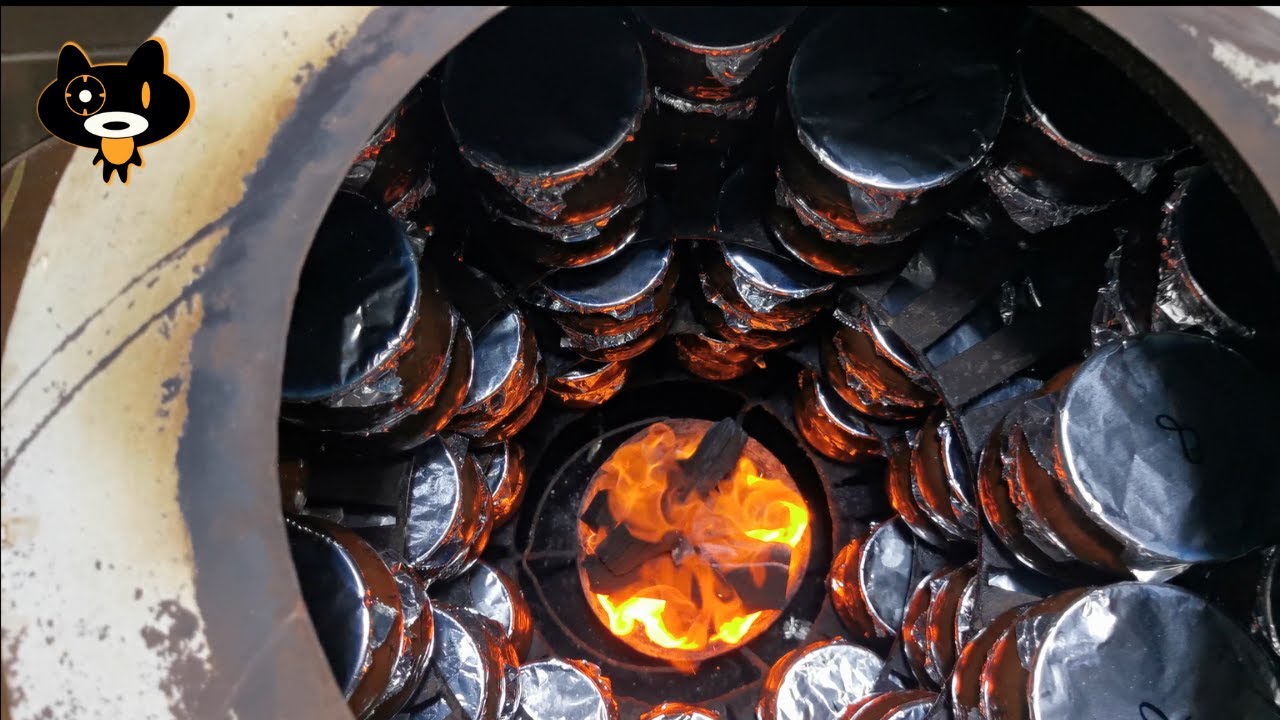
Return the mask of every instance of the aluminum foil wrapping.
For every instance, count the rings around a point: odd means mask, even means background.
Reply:
[[[757,713],[759,720],[814,720],[836,717],[851,703],[870,693],[884,663],[874,652],[839,639],[812,644],[792,651],[778,660],[765,678]]]
[[[1029,717],[1027,705],[1027,688],[1033,660],[1042,640],[1058,614],[1086,592],[1087,588],[1066,591],[1016,611],[1014,616],[996,637],[981,669],[978,706],[984,720],[1023,718]]]
[[[853,246],[898,244],[904,240],[908,233],[870,233],[844,229],[830,222],[827,218],[812,207],[809,201],[794,191],[781,174],[779,174],[775,191],[775,200],[778,205],[791,211],[804,227],[815,231],[824,241]]]
[[[348,391],[380,372],[400,353],[418,315],[420,289],[415,257],[409,241],[389,217],[359,195],[340,191],[334,198],[318,230],[301,275],[288,335],[282,393],[285,403],[317,402]],[[352,237],[360,238],[360,252],[352,252]]]
[[[765,210],[765,227],[771,238],[788,254],[818,272],[843,277],[854,277],[884,272],[900,265],[907,260],[917,245],[911,241],[858,245],[836,242],[825,239],[821,231],[805,225],[796,214],[787,208],[775,205]]]
[[[544,309],[569,316],[570,321],[577,315],[603,316],[619,322],[652,316],[666,309],[659,300],[670,296],[659,291],[663,286],[675,280],[674,246],[669,236],[648,235],[644,240],[635,242],[618,255],[590,267],[561,270],[550,275],[530,290],[529,299]],[[590,332],[591,325],[579,326],[579,332]]]
[[[530,423],[540,407],[546,393],[547,375],[544,363],[538,362],[532,381],[532,387],[521,404],[507,416],[503,418],[483,435],[476,438],[474,442],[477,447],[487,447],[511,439]]]
[[[520,10],[497,17],[461,44],[446,63],[442,83],[442,99],[453,133],[466,162],[487,174],[519,206],[550,221],[582,221],[575,215],[599,204],[616,205],[622,194],[617,186],[632,179],[631,167],[618,167],[622,148],[633,141],[649,101],[644,60],[639,45],[613,14],[599,9],[545,10],[538,12]],[[589,185],[606,186],[594,203],[575,203],[574,193],[591,196]]]
[[[578,660],[549,659],[524,665],[519,671],[520,702],[517,717],[523,720],[618,720],[618,709],[610,683],[593,664]]]
[[[561,337],[560,346],[565,349],[572,350],[585,358],[602,362],[612,362],[629,360],[647,351],[663,337],[671,323],[673,315],[670,311],[659,316],[656,322],[644,328],[625,332],[615,336],[589,336],[573,337],[566,333]]]
[[[1090,324],[1091,344],[1095,350],[1109,342],[1151,331],[1156,275],[1156,246],[1153,238],[1147,238],[1139,233],[1117,230],[1120,240],[1118,246],[1109,255],[1104,265],[1104,281],[1098,292]]]
[[[1032,717],[1042,719],[1061,717],[1280,718],[1280,682],[1262,651],[1230,619],[1188,591],[1169,586],[1143,583],[1121,583],[1091,591],[1063,611],[1047,634],[1037,654],[1027,693]]]
[[[928,379],[898,338],[860,305],[851,310],[837,308],[833,316],[837,324],[835,333],[821,344],[823,371],[828,382],[844,400],[863,413],[882,419],[899,420],[915,418],[938,402],[938,396],[930,387]]]
[[[914,676],[923,686],[934,686],[941,682],[941,678],[936,676],[937,668],[929,664],[928,657],[928,613],[934,597],[948,574],[954,568],[942,567],[934,570],[919,582],[913,591],[903,616],[901,636],[903,651]]]
[[[475,449],[474,455],[484,476],[485,483],[490,492],[493,523],[494,528],[503,526],[514,517],[524,497],[527,486],[527,477],[523,450],[519,445],[511,441],[505,441],[492,446]]]
[[[974,542],[978,530],[978,518],[976,508],[976,492],[968,467],[968,461],[947,415],[941,411],[935,411],[916,438],[912,451],[912,494],[918,506],[934,524],[953,540],[960,542]]]
[[[415,87],[387,117],[357,154],[343,181],[344,188],[360,193],[399,220],[407,220],[415,214],[425,199],[435,196],[437,190],[432,174],[434,142],[440,130],[431,111],[438,103],[433,82],[428,79]]]
[[[983,171],[983,179],[1012,221],[1025,231],[1035,234],[1064,225],[1079,217],[1097,213],[1109,207],[1112,203],[1080,204],[1040,197],[1022,188],[1016,181],[1017,169],[1000,166],[992,166]]]
[[[428,441],[415,453],[409,485],[409,503],[407,516],[405,557],[426,579],[439,581],[455,576],[464,570],[466,559],[476,546],[483,547],[491,529],[489,518],[491,500],[487,487],[477,474],[469,469],[467,458],[452,451],[440,438],[436,437]]]
[[[577,357],[547,358],[549,375],[547,391],[566,407],[580,409],[598,406],[612,398],[625,384],[629,373],[630,363],[624,360],[605,363],[590,361]]]
[[[925,669],[931,680],[938,686],[944,686],[953,669],[959,649],[955,643],[957,614],[964,591],[977,572],[975,565],[969,564],[949,572],[936,587],[925,618],[926,640]]]
[[[659,87],[655,87],[653,91],[655,100],[663,106],[668,107],[680,113],[702,115],[707,115],[726,120],[742,120],[750,118],[754,113],[759,103],[758,98],[749,98],[733,101],[710,102],[689,100],[667,91]]]
[[[1249,340],[1260,333],[1275,334],[1280,327],[1280,285],[1257,229],[1230,188],[1211,168],[1203,166],[1180,173],[1178,186],[1164,206],[1165,214],[1158,233],[1160,249],[1157,290],[1150,320],[1153,330],[1194,330],[1227,340]]]
[[[510,308],[475,333],[473,351],[473,378],[465,400],[451,424],[451,429],[473,437],[483,435],[515,410],[534,389],[536,371],[540,358],[536,337],[522,314],[516,308]]]
[[[1280,531],[1274,519],[1280,515],[1280,487],[1269,479],[1280,476],[1280,462],[1273,454],[1257,452],[1280,433],[1279,394],[1274,383],[1237,353],[1212,339],[1176,333],[1158,333],[1104,347],[1085,360],[1059,395],[1055,429],[1054,459],[1070,495],[1091,518],[1126,545],[1126,564],[1137,570],[1161,570],[1187,563],[1230,559],[1275,542]]]
[[[627,231],[635,229],[647,196],[647,188],[641,183],[621,201],[605,210],[601,215],[581,222],[566,224],[548,224],[532,222],[525,219],[508,215],[484,197],[480,198],[486,214],[499,225],[509,226],[524,233],[523,238],[536,238],[535,242],[550,242],[564,245],[565,252],[571,252],[575,246],[590,245],[607,235],[628,236],[625,242],[618,243],[623,246],[634,238],[634,234]]]
[[[939,696],[935,693],[923,690],[903,690],[883,693],[860,705],[855,712],[847,714],[847,720],[926,720]]]
[[[856,462],[868,457],[883,455],[883,441],[868,419],[846,404],[839,395],[812,371],[805,369],[799,375],[799,392],[795,399],[795,422],[801,434],[809,445],[823,455],[838,462]]]
[[[750,247],[733,243],[719,243],[708,246],[704,262],[709,276],[722,292],[730,292],[742,301],[748,311],[768,317],[772,326],[764,329],[785,330],[793,329],[810,321],[828,305],[833,295],[834,285],[831,281],[788,259]]]
[[[519,703],[519,674],[518,661],[510,644],[495,623],[468,610],[437,603],[434,612],[434,621],[437,635],[437,651],[429,669],[427,677],[405,711],[396,716],[399,720],[458,720],[488,718],[507,720],[513,718]]]
[[[721,715],[715,711],[683,703],[673,702],[668,702],[657,705],[640,716],[640,720],[721,720]]]
[[[763,361],[759,356],[759,352],[722,339],[706,332],[696,333],[681,333],[672,335],[678,361],[692,374],[707,380],[720,381],[735,379],[742,376],[761,365]]]
[[[948,539],[920,508],[912,492],[911,445],[914,441],[914,434],[906,438],[893,438],[889,440],[885,483],[886,493],[893,508],[901,519],[916,537],[931,545],[942,547],[947,544]]]
[[[403,638],[403,648],[398,658],[383,696],[378,702],[371,720],[390,718],[402,709],[416,692],[424,678],[433,655],[435,639],[433,608],[422,584],[413,574],[409,566],[393,553],[384,552],[382,556],[388,567],[393,572],[399,590],[405,630]]]
[[[533,631],[532,620],[528,606],[516,582],[496,567],[484,562],[477,562],[466,574],[449,582],[435,591],[438,599],[458,607],[464,607],[495,622],[502,628],[518,657],[523,659],[529,651]]]
[[[1010,609],[997,616],[970,640],[958,646],[962,649],[957,659],[955,668],[949,680],[948,687],[952,713],[955,720],[994,720],[982,714],[981,705],[982,674],[989,654],[1005,630],[1011,627],[1022,612],[1018,609]]]

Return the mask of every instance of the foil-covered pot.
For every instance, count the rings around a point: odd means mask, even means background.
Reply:
[[[1171,198],[1164,205],[1165,214],[1159,233],[1161,255],[1151,327],[1155,330],[1195,329],[1226,340],[1252,339],[1259,333],[1273,337],[1280,328],[1280,279],[1255,227],[1236,196],[1217,173],[1205,165],[1185,173]]]
[[[878,274],[898,267],[907,261],[916,250],[917,245],[911,234],[891,242],[859,244],[850,241],[850,236],[822,223],[812,215],[798,215],[787,203],[798,205],[784,189],[781,199],[784,204],[775,204],[765,211],[766,228],[776,243],[790,255],[811,268],[826,274],[844,277],[860,277]]]
[[[516,582],[502,571],[486,562],[478,562],[463,575],[432,591],[439,600],[458,607],[464,607],[497,623],[503,630],[519,658],[523,659],[528,654],[533,632],[532,620],[528,606]]]
[[[523,720],[618,720],[618,708],[610,682],[600,672],[596,665],[581,660],[553,658],[523,665],[519,672],[520,701],[518,715]]]
[[[933,600],[947,576],[954,568],[944,566],[934,570],[922,579],[913,590],[903,615],[901,634],[903,651],[909,667],[919,683],[927,687],[933,687],[940,684],[941,678],[936,676],[937,667],[929,661],[928,637],[929,633],[928,620],[929,611]]]
[[[982,720],[1018,720],[1028,718],[1027,691],[1030,671],[1037,651],[1055,617],[1089,590],[1082,588],[1063,592],[1019,610],[1013,620],[999,632],[986,656],[981,669],[979,687],[979,711]]]
[[[975,576],[976,568],[974,564],[967,564],[948,573],[936,587],[924,620],[926,629],[926,641],[925,670],[931,681],[939,687],[943,686],[952,672],[959,649],[956,644],[956,630],[957,614],[966,589]]]
[[[729,304],[751,329],[781,332],[795,330],[807,324],[829,307],[834,295],[834,284],[800,264],[757,248],[730,242],[700,243],[701,267],[711,288]]]
[[[1280,715],[1280,682],[1263,652],[1236,623],[1194,594],[1171,586],[1143,583],[1122,583],[1092,590],[1066,608],[1054,619],[1036,653],[1027,692],[1030,716],[1038,720],[1061,717],[1192,717],[1273,718]]]
[[[839,553],[828,577],[828,588],[833,607],[848,629],[867,638],[890,638],[901,632],[906,606],[911,594],[911,579],[917,563],[915,538],[902,520],[896,517],[874,527],[864,535],[857,537]],[[936,568],[935,564],[926,559],[920,569],[927,572]]]
[[[523,499],[527,486],[527,478],[523,449],[513,441],[505,441],[491,446],[475,449],[473,453],[478,463],[490,493],[492,521],[495,528],[503,526],[513,518]]]
[[[439,102],[433,80],[425,80],[412,89],[386,118],[358,152],[343,181],[343,188],[359,193],[400,221],[407,220],[415,214],[427,199],[435,196],[437,189],[432,177],[433,154],[437,133],[442,129],[435,126],[432,105]]]
[[[885,488],[892,507],[911,532],[926,543],[943,548],[949,540],[931,519],[924,513],[916,499],[912,487],[912,480],[910,438],[891,438],[888,443]]]
[[[717,335],[732,343],[743,347],[761,351],[777,349],[796,343],[802,336],[798,330],[770,330],[766,323],[754,318],[752,313],[726,294],[721,292],[705,271],[699,271],[698,281],[701,292],[694,300],[701,318],[707,327]]]
[[[400,593],[404,628],[402,647],[384,695],[377,703],[369,720],[388,720],[400,711],[416,693],[425,676],[434,651],[435,636],[432,606],[423,586],[406,563],[393,553],[383,552],[382,558],[394,576]]]
[[[289,544],[303,598],[337,683],[354,717],[365,718],[387,691],[403,647],[405,624],[400,593],[395,577],[373,548],[351,531],[318,518],[293,517],[285,519]]]
[[[862,242],[890,242],[948,211],[992,146],[1002,123],[1009,92],[1005,71],[973,38],[976,31],[957,15],[935,7],[867,7],[840,11],[804,38],[797,49],[786,83],[786,112],[780,126],[780,192],[791,198],[792,210],[814,218],[839,231],[859,236]]]
[[[470,386],[473,368],[473,343],[470,329],[454,310],[452,314],[453,330],[446,370],[433,400],[428,406],[393,423],[379,426],[370,430],[344,433],[351,443],[366,446],[376,445],[391,452],[405,452],[415,448],[444,429],[462,405]]]
[[[698,377],[713,381],[724,381],[739,378],[761,365],[759,352],[719,338],[713,332],[705,331],[696,333],[681,333],[672,335],[677,359],[690,373]]]
[[[1191,143],[1156,102],[1136,87],[1117,66],[1046,19],[1033,22],[1022,40],[1017,62],[1016,98],[1007,128],[984,178],[1013,221],[1029,232],[1040,232],[1100,210],[1121,199],[1148,190],[1160,167]]]
[[[903,690],[883,693],[856,708],[854,712],[846,714],[847,720],[926,720],[938,699],[938,694],[925,690]]]
[[[484,447],[510,440],[531,422],[540,407],[546,393],[547,375],[545,364],[540,361],[535,367],[529,389],[522,403],[483,434],[475,438],[474,442],[477,447]]]
[[[836,330],[821,343],[821,357],[824,376],[829,384],[844,400],[864,414],[887,420],[907,420],[919,417],[939,402],[939,398],[913,356],[897,336],[861,303],[849,308],[836,308]]]
[[[688,704],[676,702],[668,702],[657,705],[640,716],[640,720],[721,720],[721,715],[715,711]]]
[[[446,60],[442,78],[442,101],[452,133],[486,201],[506,216],[542,225],[573,225],[596,220],[644,193],[644,173],[649,151],[639,132],[650,99],[644,58],[638,43],[611,8],[518,8],[499,15],[465,40]]]
[[[426,679],[409,705],[397,718],[404,720],[456,720],[460,718],[509,720],[515,716],[520,694],[518,661],[510,644],[496,623],[466,609],[437,603],[433,615],[437,638],[437,649]]]
[[[777,661],[765,678],[757,711],[758,720],[813,720],[835,717],[851,703],[870,693],[883,665],[883,660],[870,650],[840,639],[811,644],[791,651]]]
[[[963,443],[946,411],[938,408],[930,415],[916,439],[911,451],[912,491],[918,505],[931,521],[955,542],[976,542],[979,526],[976,484]]]
[[[990,622],[968,642],[963,645],[948,683],[952,714],[955,720],[992,720],[983,715],[980,707],[983,669],[986,664],[988,655],[1005,630],[1013,626],[1021,614],[1021,609],[1014,608],[1000,614]]]
[[[489,211],[493,219],[491,231],[504,247],[508,247],[541,265],[553,268],[576,268],[606,260],[616,255],[639,237],[640,222],[646,207],[641,201],[645,198],[635,198],[631,204],[610,209],[604,216],[580,224],[561,226],[545,226],[503,216],[495,210]]]
[[[1280,512],[1280,487],[1269,480],[1280,476],[1280,459],[1259,450],[1280,433],[1279,396],[1275,383],[1240,355],[1211,338],[1175,333],[1157,333],[1106,345],[1083,362],[1060,391],[1053,394],[1052,467],[1066,491],[1085,514],[1124,546],[1124,565],[1136,571],[1171,571],[1190,563],[1227,560],[1275,542],[1280,531],[1274,520]]]
[[[856,462],[869,457],[882,455],[884,451],[881,439],[865,417],[851,407],[812,370],[804,369],[799,376],[799,391],[794,400],[796,425],[808,444],[823,455],[838,462]]]
[[[541,359],[533,330],[521,312],[516,307],[509,307],[477,332],[473,339],[473,370],[471,384],[462,406],[450,425],[453,430],[472,437],[482,436],[515,411],[535,388],[536,371]]]
[[[547,356],[548,378],[547,392],[567,408],[584,409],[600,405],[612,398],[625,385],[630,366],[629,361],[599,362],[584,359],[579,356],[557,352]]]
[[[415,452],[410,476],[404,557],[427,581],[441,581],[461,574],[487,543],[491,528],[489,491],[473,460],[449,447],[440,437],[434,437]]]

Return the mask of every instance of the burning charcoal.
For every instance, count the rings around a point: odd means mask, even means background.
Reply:
[[[930,674],[928,658],[928,636],[927,615],[933,600],[939,588],[953,568],[942,567],[933,571],[920,581],[912,593],[903,616],[901,636],[904,653],[913,674],[922,685],[929,686],[940,684],[941,679]]]
[[[485,562],[477,562],[466,574],[433,591],[437,598],[454,606],[466,608],[499,624],[510,641],[518,657],[522,659],[527,655],[532,638],[532,621],[528,606],[516,582],[497,568]]]
[[[432,606],[423,586],[413,574],[409,566],[392,553],[383,553],[382,558],[394,575],[400,595],[405,629],[402,648],[386,691],[376,706],[376,710],[369,720],[388,720],[398,713],[416,693],[426,675],[429,663],[433,655],[435,638]]]
[[[1010,624],[998,633],[982,665],[979,687],[979,709],[983,718],[1028,718],[1027,693],[1030,669],[1036,653],[1053,619],[1087,592],[1087,589],[1075,589],[1064,592],[1020,610]]]
[[[677,273],[674,245],[670,237],[655,226],[647,227],[644,240],[634,243],[616,256],[598,264],[554,272],[532,289],[531,298],[534,303],[547,310],[561,328],[571,334],[571,339],[581,345],[595,338],[603,344],[623,336],[629,341],[637,334],[656,326],[671,305]]]
[[[925,669],[931,680],[939,686],[944,685],[953,668],[959,649],[956,644],[956,622],[959,605],[967,586],[974,577],[976,569],[973,565],[966,565],[949,572],[936,587],[925,618],[927,632],[926,641]]]
[[[358,153],[343,182],[344,188],[361,194],[399,220],[408,220],[416,213],[423,202],[436,194],[436,187],[431,174],[433,155],[437,134],[444,131],[434,121],[428,108],[438,101],[434,84],[428,79],[410,91],[402,102],[391,112]]]
[[[618,708],[610,683],[600,672],[598,667],[586,661],[554,658],[524,665],[519,670],[520,701],[517,715],[523,720],[618,720]]]
[[[886,492],[893,508],[912,533],[925,542],[938,547],[944,547],[949,540],[923,511],[916,500],[912,489],[911,454],[909,441],[899,438],[889,440],[888,461],[886,471]]]
[[[906,605],[910,597],[910,582],[917,563],[925,573],[937,567],[934,553],[916,553],[915,540],[901,518],[894,518],[875,527],[850,545],[857,548],[853,554],[833,566],[829,582],[833,604],[850,629],[866,628],[869,638],[892,637],[901,631]]]
[[[1120,68],[1049,21],[1036,20],[1028,30],[1018,54],[1018,92],[1006,130],[985,179],[1013,221],[1029,232],[1039,232],[1104,208],[1118,200],[1146,191],[1162,165],[1191,143],[1170,118],[1148,95],[1136,87]]]
[[[395,577],[375,551],[355,534],[336,525],[314,518],[288,518],[286,522],[290,547],[304,601],[336,680],[353,715],[363,718],[386,693],[403,646],[405,627],[401,600]]]
[[[548,356],[547,362],[549,375],[547,391],[567,408],[584,409],[600,405],[612,398],[625,385],[630,366],[629,360],[604,363],[587,360],[575,355],[555,353]]]
[[[523,403],[536,388],[537,369],[541,361],[536,338],[531,328],[519,310],[511,306],[477,332],[473,341],[473,377],[468,393],[450,428],[472,437],[483,436],[509,416]]]
[[[760,361],[758,351],[754,351],[722,339],[709,332],[681,333],[672,335],[678,361],[692,374],[703,379],[715,381],[725,381],[739,378],[757,367]]]
[[[612,10],[573,8],[519,8],[499,15],[466,39],[451,55],[445,65],[442,83],[442,102],[453,134],[488,204],[509,218],[545,225],[576,225],[596,220],[636,197],[643,197],[647,147],[638,134],[649,100],[644,61],[639,44]]]
[[[969,642],[963,645],[956,661],[955,667],[948,684],[952,710],[956,720],[983,720],[986,716],[982,715],[980,707],[980,696],[982,685],[982,674],[988,655],[1005,630],[1012,627],[1021,615],[1021,609],[1010,609],[996,617]]]
[[[474,462],[464,455],[455,453],[438,437],[427,442],[415,453],[409,487],[405,556],[418,572],[429,580],[444,580],[462,573],[471,558],[477,557],[487,542],[491,527],[489,491]]]
[[[668,478],[668,492],[675,490],[678,501],[685,501],[689,492],[697,492],[705,499],[725,480],[730,479],[750,438],[735,418],[725,418],[712,425],[702,437],[692,455],[677,462],[679,471]]]
[[[833,298],[834,284],[791,260],[755,248],[731,243],[702,243],[702,266],[710,286],[732,306],[750,325],[750,329],[780,332],[796,330],[807,324],[828,308]]]
[[[645,31],[642,43],[650,69],[658,111],[655,119],[662,129],[661,144],[665,149],[696,148],[705,150],[730,146],[740,139],[745,128],[737,127],[754,117],[761,95],[771,90],[785,70],[789,49],[781,42],[783,33],[799,13],[799,8],[767,7],[688,7],[641,7],[633,9]]]
[[[1280,330],[1280,281],[1255,227],[1233,193],[1218,174],[1208,167],[1200,167],[1185,175],[1173,196],[1164,204],[1166,214],[1159,233],[1162,250],[1152,327],[1156,330],[1198,330],[1226,340],[1250,339],[1260,334],[1273,339]]]
[[[976,507],[977,499],[976,484],[969,469],[967,454],[946,412],[938,409],[927,419],[912,448],[911,459],[913,496],[926,515],[954,541],[971,543],[976,540],[979,524]]]
[[[509,720],[513,718],[519,704],[518,662],[514,649],[497,624],[469,610],[437,603],[433,613],[437,639],[437,649],[426,679],[399,718],[406,720],[455,720],[459,718]]]
[[[537,264],[553,268],[576,268],[606,260],[618,254],[639,236],[640,222],[646,206],[641,204],[619,206],[611,210],[603,217],[577,225],[557,226],[545,226],[499,216],[495,217],[490,231],[502,245],[522,254]]]
[[[493,526],[496,528],[504,525],[513,518],[523,499],[527,484],[527,478],[523,451],[520,446],[510,440],[488,447],[475,449],[474,454],[484,476],[486,485],[490,491]]]
[[[938,698],[937,693],[921,690],[904,690],[883,693],[862,705],[854,712],[843,716],[849,720],[926,720]]]
[[[829,384],[845,401],[864,414],[887,420],[915,419],[938,403],[939,399],[917,362],[898,336],[861,303],[847,309],[836,309],[836,332],[821,345],[824,376]]]
[[[1174,573],[1189,563],[1229,560],[1276,541],[1275,517],[1280,510],[1280,488],[1263,479],[1280,476],[1280,466],[1269,454],[1256,452],[1280,432],[1280,420],[1271,410],[1280,399],[1274,385],[1243,357],[1210,338],[1174,333],[1160,333],[1110,344],[1095,352],[1043,403],[1042,425],[1025,427],[1025,439],[1042,472],[1050,470],[1066,495],[1058,499],[1075,503],[1084,514],[1123,546],[1123,565],[1139,572]],[[1053,518],[1053,528],[1063,528],[1067,519]],[[1036,473],[1022,474],[1030,485]],[[1223,477],[1236,479],[1223,485]]]
[[[1036,654],[1027,691],[1031,717],[1122,717],[1140,707],[1147,716],[1190,717],[1274,717],[1280,702],[1280,681],[1270,668],[1267,657],[1232,620],[1186,590],[1163,585],[1139,583],[1122,583],[1090,591],[1070,605],[1053,621]]]
[[[667,702],[656,706],[640,716],[640,720],[721,720],[721,715],[715,711],[687,704],[675,702]]]
[[[759,720],[817,720],[836,717],[850,704],[871,693],[884,662],[870,650],[842,640],[830,640],[795,649],[777,661],[766,676],[757,712]]]
[[[780,128],[779,200],[807,222],[856,245],[889,243],[945,213],[953,205],[994,142],[1004,116],[1009,90],[1004,70],[985,51],[974,30],[957,14],[934,7],[855,8],[838,13],[804,38],[796,52],[787,81],[785,118]]]
[[[783,463],[753,437],[733,456],[736,461],[729,476],[713,468],[699,475],[719,478],[715,491],[704,494],[685,487],[685,459],[695,455],[714,425],[710,421],[682,418],[651,423],[622,442],[600,465],[579,505],[578,542],[582,550],[577,567],[585,599],[601,623],[628,646],[643,654],[678,663],[696,663],[748,643],[769,628],[801,585],[811,545],[808,508]],[[663,585],[660,599],[651,594],[656,585]],[[608,508],[597,498],[607,493]]]
[[[884,454],[882,440],[864,417],[846,403],[822,380],[813,371],[805,369],[799,375],[799,392],[795,399],[795,421],[800,432],[809,445],[823,455],[838,462],[856,462],[866,458]]]

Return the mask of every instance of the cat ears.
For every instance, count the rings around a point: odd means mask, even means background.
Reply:
[[[127,65],[145,76],[151,76],[164,74],[166,66],[165,46],[156,39],[150,39],[141,44],[130,58]],[[89,59],[82,49],[74,43],[69,42],[62,46],[58,59],[57,77],[65,79],[88,73],[92,65]]]

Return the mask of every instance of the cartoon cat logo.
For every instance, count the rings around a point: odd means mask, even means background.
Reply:
[[[98,149],[92,164],[102,163],[103,181],[109,183],[113,172],[127,185],[129,165],[144,166],[139,148],[164,140],[182,129],[191,116],[193,97],[183,80],[167,73],[166,48],[161,40],[154,38],[143,43],[126,63],[106,63],[94,65],[78,45],[69,42],[62,47],[58,61],[56,79],[44,89],[37,103],[37,116],[49,133],[76,146]]]

